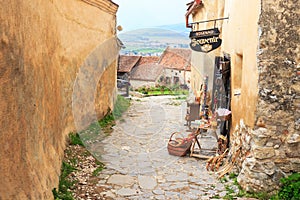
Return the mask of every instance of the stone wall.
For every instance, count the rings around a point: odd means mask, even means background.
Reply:
[[[291,173],[300,171],[300,88],[298,71],[300,67],[300,51],[299,14],[300,6],[297,0],[286,1],[282,0],[276,1],[266,0],[262,0],[261,13],[259,21],[260,31],[258,58],[258,68],[259,72],[258,87],[259,91],[256,114],[256,126],[251,133],[251,155],[245,159],[242,170],[238,178],[239,183],[248,190],[259,191],[272,191],[278,188],[280,178]]]
[[[58,185],[61,162],[65,145],[65,135],[71,131],[76,131],[74,124],[72,108],[72,98],[76,76],[87,57],[100,45],[115,34],[115,25],[117,6],[108,0],[81,1],[67,0],[62,1],[56,0],[47,1],[37,0],[27,1],[14,0],[0,3],[0,80],[1,85],[0,94],[0,118],[1,136],[0,145],[2,149],[0,153],[0,199],[53,199],[51,190]],[[108,87],[102,87],[98,92],[114,95],[115,85],[116,62],[113,62],[103,70],[104,78],[99,77],[100,82],[98,86],[109,80],[112,84]],[[112,104],[112,98],[98,101],[99,97],[94,97],[100,116],[104,114]]]

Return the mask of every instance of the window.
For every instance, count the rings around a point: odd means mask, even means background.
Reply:
[[[179,77],[173,77],[173,80],[175,85],[179,84]]]
[[[237,91],[232,91],[235,93],[239,93],[238,96],[240,93],[240,91],[242,84],[242,80],[243,62],[243,55],[241,54],[236,54],[234,60],[233,68],[232,73],[232,79],[233,89]]]

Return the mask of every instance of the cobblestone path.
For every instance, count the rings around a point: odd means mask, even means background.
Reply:
[[[114,128],[113,133],[102,141],[93,145],[94,153],[101,155],[101,161],[107,166],[101,173],[101,181],[97,184],[105,189],[100,195],[108,199],[211,199],[215,196],[223,197],[226,193],[224,186],[216,177],[214,173],[207,172],[205,168],[205,160],[195,158],[187,156],[183,157],[177,157],[168,154],[167,145],[171,133],[179,131],[185,133],[187,128],[184,124],[185,107],[185,103],[170,97],[149,97],[140,99],[133,99],[131,106]],[[215,138],[208,135],[200,138],[201,146],[211,148],[216,146]]]

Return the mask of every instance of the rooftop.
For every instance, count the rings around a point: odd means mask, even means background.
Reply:
[[[143,56],[139,61],[138,65],[149,64],[159,63],[158,62],[160,57],[158,56]]]
[[[185,70],[190,71],[191,69],[191,55],[192,51],[190,49],[176,48],[172,48],[168,47],[164,52],[161,57],[159,64],[164,65],[166,69],[167,68],[181,70]]]
[[[157,64],[141,64],[143,65],[139,65],[134,69],[130,79],[135,80],[152,81],[156,81],[156,80],[161,73],[164,67],[164,66]]]
[[[138,62],[141,58],[141,56],[130,56],[120,55],[119,58],[118,68],[118,72],[130,72],[132,69]]]

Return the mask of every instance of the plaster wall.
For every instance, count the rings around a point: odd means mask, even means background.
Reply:
[[[191,72],[189,71],[179,70],[175,69],[171,69],[165,68],[164,71],[164,76],[166,77],[170,77],[171,79],[171,84],[174,84],[174,78],[172,77],[178,77],[179,79],[179,84],[188,84],[188,81],[190,81],[190,76]]]
[[[71,131],[76,131],[74,124],[74,118],[72,110],[72,97],[74,89],[74,83],[81,67],[93,50],[115,34],[115,25],[117,6],[110,1],[102,0],[93,1],[57,0],[46,1],[38,0],[27,1],[13,0],[0,3],[0,81],[1,85],[0,92],[0,120],[1,136],[0,145],[2,149],[0,153],[0,174],[1,178],[0,189],[0,199],[54,199],[51,190],[58,185],[61,163],[65,146],[65,137]],[[112,64],[104,70],[111,81],[115,82],[112,74],[116,73],[116,65]],[[102,105],[101,111],[106,110],[111,106],[113,99],[106,100],[98,103]],[[116,84],[112,84],[103,90],[108,93],[114,93]]]
[[[208,76],[208,92],[210,92],[211,94],[212,86],[215,61],[215,56],[220,56],[221,54],[220,48],[215,50],[208,53],[204,53],[200,52],[192,51],[191,61],[192,65],[191,70],[191,86],[195,96],[199,98],[201,86],[203,82],[205,76]],[[210,1],[206,0],[202,0],[203,4],[192,13],[192,19],[193,23],[208,20],[216,19],[224,17],[224,6],[225,0],[214,0]],[[220,37],[222,37],[222,26],[223,22],[222,20],[216,21],[216,25],[214,22],[209,22],[194,24],[191,30],[195,31],[198,30],[202,30],[214,28],[214,25],[219,29],[221,33]]]
[[[234,127],[243,119],[246,125],[253,128],[255,121],[255,114],[257,102],[258,86],[258,69],[257,58],[259,34],[259,29],[258,22],[261,8],[260,0],[246,1],[230,0],[225,2],[225,7],[224,16],[230,16],[228,20],[224,21],[222,35],[223,42],[221,50],[229,54],[231,59],[231,99],[232,121],[232,126]]]
[[[158,83],[154,81],[150,81],[136,80],[132,80],[131,78],[130,83],[130,84],[133,89],[137,89],[141,87],[156,87],[154,86]]]
[[[299,18],[300,12],[300,6],[298,0],[290,1],[278,0],[280,1],[262,0],[258,24],[260,28],[260,35],[258,43],[259,49],[257,52],[258,90],[256,109],[255,116],[257,120],[255,129],[251,131],[251,147],[250,154],[243,163],[243,167],[238,179],[239,183],[246,189],[252,191],[267,191],[272,192],[277,189],[281,178],[294,172],[300,172],[300,100],[300,86],[299,82],[300,78],[297,72],[300,68],[300,34],[299,29],[300,23]]]

